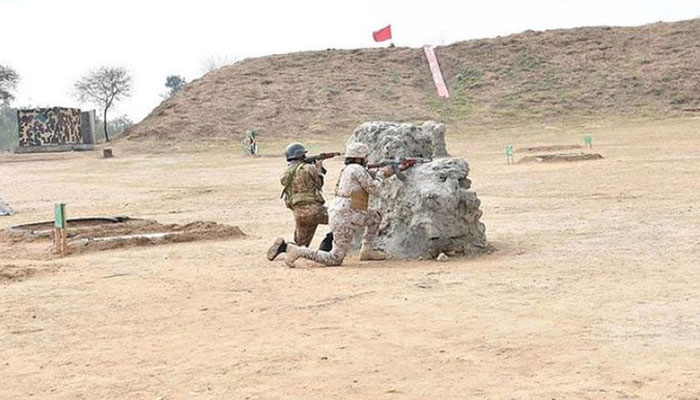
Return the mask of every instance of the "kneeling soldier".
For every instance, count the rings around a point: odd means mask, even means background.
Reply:
[[[284,188],[283,193],[286,206],[293,212],[295,223],[294,243],[303,246],[308,246],[311,242],[319,224],[328,224],[328,213],[322,193],[325,171],[321,159],[314,164],[310,164],[305,161],[307,151],[301,143],[292,143],[285,149],[285,155],[288,162],[288,167],[281,179],[281,183]],[[286,243],[282,238],[278,238],[267,254],[267,258],[271,261],[286,249]],[[329,233],[321,248],[330,250],[331,239]]]
[[[369,196],[377,192],[380,182],[385,178],[389,177],[394,173],[390,165],[378,171],[375,179],[365,167],[367,163],[368,147],[360,143],[353,143],[347,147],[345,155],[345,167],[342,172],[335,190],[336,200],[330,211],[330,226],[333,236],[332,251],[318,251],[292,244],[283,244],[286,252],[285,264],[289,267],[294,267],[294,261],[300,257],[309,259],[330,266],[336,266],[341,265],[344,258],[352,246],[353,233],[364,228],[361,248],[359,256],[360,260],[382,260],[386,258],[384,252],[371,249],[371,244],[377,233],[381,219],[378,212],[368,209]],[[272,251],[279,251],[273,247]]]

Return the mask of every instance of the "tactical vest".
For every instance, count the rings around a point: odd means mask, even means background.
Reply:
[[[369,194],[363,190],[359,190],[352,192],[350,199],[350,205],[352,209],[360,211],[367,211],[368,209]]]
[[[368,211],[369,193],[362,189],[359,189],[352,192],[349,197],[346,197],[350,199],[350,205],[351,209],[358,211]],[[339,197],[345,197],[338,194],[338,187],[340,183],[340,177],[336,184],[335,195]],[[341,172],[341,178],[343,173],[344,169]]]
[[[300,170],[306,165],[303,163],[299,163],[289,167],[283,180],[284,190],[283,188],[282,196],[284,197],[286,206],[291,209],[295,206],[299,206],[313,204],[317,203],[322,204],[325,202],[321,193],[320,189],[311,183],[311,179],[300,187],[299,188],[300,183],[295,184],[295,180],[303,177],[299,176]],[[301,173],[305,173],[305,171],[301,171]]]

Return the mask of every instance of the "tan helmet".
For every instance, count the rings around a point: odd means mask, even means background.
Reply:
[[[346,147],[345,158],[364,158],[368,156],[369,151],[368,146],[362,143],[355,142],[350,144]]]

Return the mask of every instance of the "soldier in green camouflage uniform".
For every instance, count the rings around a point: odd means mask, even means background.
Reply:
[[[325,201],[322,195],[322,189],[326,171],[320,160],[313,164],[305,163],[305,155],[307,151],[301,143],[292,143],[287,148],[285,152],[288,163],[288,167],[280,181],[284,188],[283,195],[286,205],[293,213],[296,227],[294,237],[294,242],[299,245],[308,247],[311,242],[319,224],[328,225],[328,214],[327,209],[324,205]],[[282,238],[278,238],[273,246],[276,251],[269,251],[267,255],[269,260],[274,260],[278,254],[285,251],[286,244]],[[328,238],[324,240],[324,246],[329,245],[332,239]]]

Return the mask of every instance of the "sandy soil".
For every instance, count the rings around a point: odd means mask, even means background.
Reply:
[[[0,220],[0,227],[50,219],[53,201],[67,201],[69,216],[126,215],[179,224],[203,219],[241,227],[246,238],[104,251],[45,261],[29,259],[17,246],[0,242],[0,399],[37,398],[64,399],[345,399],[584,398],[698,399],[700,395],[700,119],[614,125],[505,129],[492,132],[448,132],[448,151],[469,160],[474,188],[482,199],[488,239],[500,250],[477,260],[453,259],[447,262],[359,262],[353,255],[342,268],[285,268],[281,262],[268,263],[263,254],[276,235],[291,236],[293,218],[280,202],[278,176],[285,165],[281,158],[244,159],[236,144],[209,152],[147,155],[117,145],[114,160],[99,159],[97,153],[29,156],[0,156],[1,195],[18,213]],[[518,146],[569,144],[582,141],[584,132],[593,134],[594,149],[606,159],[579,163],[506,165],[503,147],[508,143]],[[342,163],[327,162],[333,183]],[[322,148],[333,151],[343,139],[336,138]],[[282,149],[283,143],[268,143],[266,149]]]

